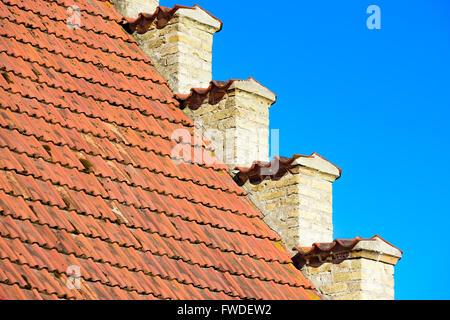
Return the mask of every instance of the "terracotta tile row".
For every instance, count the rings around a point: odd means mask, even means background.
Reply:
[[[196,268],[188,264],[172,263],[170,259],[149,254],[145,254],[142,261],[146,264],[146,270],[139,270],[135,265],[129,268],[125,268],[118,263],[110,262],[116,256],[115,260],[125,262],[132,262],[116,247],[113,252],[105,252],[105,257],[99,260],[85,255],[81,256],[75,252],[69,254],[53,248],[44,249],[36,243],[31,244],[27,241],[8,240],[3,238],[0,242],[0,256],[7,254],[8,258],[21,264],[26,264],[33,268],[42,268],[43,264],[50,272],[62,274],[72,265],[81,267],[80,274],[83,279],[88,281],[99,282],[106,285],[115,286],[142,294],[149,294],[156,293],[157,297],[181,299],[187,296],[183,293],[194,289],[201,290],[202,294],[213,295],[220,294],[224,297],[228,296],[252,299],[288,299],[295,295],[295,292],[303,289],[256,280],[249,280],[242,277],[234,277],[228,273],[224,273],[223,278],[217,277],[222,273],[214,272],[209,269]],[[95,252],[93,247],[86,247],[89,243],[80,243],[75,239],[74,245],[80,245],[79,250],[89,249],[89,253]],[[57,239],[65,244],[70,243],[71,238],[59,233]],[[52,293],[53,284],[45,288],[47,292]],[[201,273],[202,270],[208,271],[210,277]],[[166,276],[154,275],[151,271],[164,274]],[[69,244],[63,246],[70,251],[71,245]],[[11,254],[12,248],[16,248],[17,253]],[[96,245],[105,244],[105,242],[97,241]],[[174,284],[178,288],[177,292],[173,291]],[[195,279],[196,284],[192,284],[190,279]],[[270,287],[271,291],[266,289]]]
[[[30,11],[23,11],[16,7],[11,7],[1,4],[4,10],[0,10],[5,16],[9,10],[12,14],[4,18],[15,24],[19,27],[26,30],[25,39],[31,38],[36,28],[55,37],[72,41],[73,43],[84,44],[88,47],[104,52],[115,53],[120,56],[133,60],[145,62],[151,64],[147,56],[140,54],[136,43],[132,42],[124,41],[120,39],[113,39],[105,35],[82,29],[78,29],[72,30],[67,26],[65,21],[57,21],[45,16],[40,16]],[[20,12],[24,12],[22,15]]]
[[[17,155],[14,162],[3,162],[3,169],[32,177],[45,183],[50,183],[54,185],[66,186],[69,190],[79,191],[92,196],[98,196],[104,199],[115,200],[124,205],[139,208],[147,208],[153,211],[166,212],[175,216],[180,214],[186,218],[194,220],[198,213],[202,214],[199,221],[208,221],[206,217],[210,217],[209,221],[215,221],[214,217],[221,215],[225,215],[228,220],[233,220],[242,222],[249,218],[244,215],[234,214],[229,210],[234,209],[236,214],[238,211],[238,207],[228,209],[215,206],[209,206],[198,202],[190,201],[184,198],[175,198],[174,196],[130,186],[124,183],[114,181],[109,178],[97,178],[91,173],[87,173],[81,172],[75,169],[68,169],[57,164],[53,164],[40,159],[29,158],[25,155]]]
[[[103,240],[114,243],[126,248],[132,247],[143,252],[149,251],[153,253],[199,266],[203,268],[212,268],[221,272],[229,272],[233,275],[242,275],[248,278],[257,278],[261,280],[296,286],[311,287],[312,285],[303,278],[297,279],[285,273],[294,273],[291,265],[281,265],[277,262],[269,263],[252,259],[248,256],[237,257],[235,253],[225,252],[202,245],[191,243],[187,241],[177,241],[172,238],[162,237],[156,234],[143,233],[137,230],[126,228],[123,224],[119,225],[92,218],[92,216],[78,215],[72,211],[65,213],[57,209],[52,210],[53,220],[44,214],[38,219],[33,212],[45,210],[37,203],[32,203],[33,211],[24,212],[18,215],[7,205],[17,198],[2,194],[0,200],[4,209],[3,215],[27,220],[16,224],[20,225],[31,221],[36,228],[36,223],[72,233],[77,232],[91,238],[99,237]],[[29,226],[25,231],[28,241],[35,242],[38,235],[48,233],[44,230],[33,233]],[[285,275],[286,282],[278,280],[280,275]],[[44,239],[37,243],[49,245]],[[9,223],[0,219],[7,228]],[[158,226],[160,221],[156,221],[155,226]],[[36,237],[29,238],[34,233]],[[152,213],[153,218],[157,217]],[[186,252],[191,253],[186,256]]]
[[[245,234],[239,229],[233,231],[230,227],[234,225],[228,223],[228,230],[219,225],[215,226],[184,220],[177,216],[168,216],[164,213],[151,212],[145,209],[136,209],[132,207],[127,207],[116,202],[106,201],[98,197],[93,197],[80,193],[65,190],[57,189],[59,200],[54,197],[50,200],[37,196],[33,197],[42,203],[47,204],[54,207],[43,207],[37,204],[28,204],[38,210],[46,217],[46,210],[57,213],[61,210],[73,210],[80,214],[92,216],[98,219],[105,219],[115,223],[120,223],[132,228],[140,228],[148,232],[157,233],[167,238],[181,239],[193,243],[203,243],[213,248],[218,248],[224,252],[231,252],[241,255],[247,255],[258,260],[264,260],[268,262],[278,261],[284,264],[291,263],[289,254],[280,254],[280,250],[268,238],[262,238],[258,235]],[[8,180],[3,190],[16,196],[20,195],[28,199],[32,199],[30,195],[13,186]],[[10,205],[6,207],[14,208],[16,212],[23,212],[24,218],[33,221],[37,221],[31,211],[23,209],[19,206]],[[7,173],[5,177],[15,183],[25,183],[30,185],[30,179]],[[249,225],[251,221],[242,221],[242,225]],[[51,226],[57,226],[57,222],[53,222]],[[53,221],[50,217],[44,221]]]
[[[94,15],[99,16],[107,20],[112,20],[112,22],[119,23],[123,18],[117,11],[112,8],[111,2],[106,0],[94,1],[89,1],[89,2],[82,0],[45,0],[48,1],[54,1],[63,6],[67,7],[74,4],[78,6],[81,11],[85,11],[90,14]]]
[[[64,254],[54,249],[45,249],[35,243],[31,244],[17,239],[12,240],[1,237],[0,242],[0,268],[3,272],[5,278],[13,280],[12,282],[24,287],[29,285],[49,294],[54,294],[69,298],[79,298],[80,293],[76,290],[70,290],[66,287],[69,266],[76,266],[80,268],[79,276],[83,279],[81,287],[87,282],[94,283],[99,283],[104,286],[117,287],[143,295],[151,295],[165,299],[183,299],[183,297],[211,298],[220,299],[230,299],[229,295],[220,292],[199,288],[189,284],[183,284],[173,280],[163,279],[158,276],[151,276],[141,271],[131,271],[125,268],[111,265],[105,261],[97,262],[90,257],[80,258],[73,254]],[[70,237],[59,235],[58,240],[70,241]],[[0,281],[4,280],[0,271]],[[40,268],[39,272],[33,271]],[[94,248],[82,248],[86,250]],[[25,279],[19,275],[25,275]],[[7,256],[6,260],[2,256]],[[17,251],[12,252],[13,248]]]
[[[3,2],[16,10],[20,10],[23,12],[31,12],[37,15],[44,16],[52,20],[66,24],[69,18],[68,9],[70,7],[78,6],[73,2],[69,5],[61,5],[55,1],[51,1],[29,0],[25,1],[15,0],[3,0]],[[84,10],[80,10],[79,17],[80,28],[83,29],[93,31],[100,34],[105,34],[112,38],[121,39],[130,42],[134,42],[134,40],[124,32],[118,23],[112,23],[100,16],[91,14]]]
[[[58,300],[58,297],[54,294],[50,295],[41,293],[34,288],[28,289],[22,288],[15,284],[6,284],[0,282],[0,300]]]
[[[24,121],[23,123],[34,124],[39,126],[28,130],[28,134],[34,134],[50,141],[67,144],[64,139],[69,136],[75,139],[73,142],[78,143],[78,149],[93,154],[109,154],[111,159],[116,159],[120,161],[126,161],[130,164],[129,156],[120,151],[125,149],[129,152],[148,152],[165,157],[169,159],[171,158],[173,148],[178,144],[174,141],[169,141],[155,137],[148,137],[147,142],[147,146],[140,145],[135,142],[136,136],[125,136],[128,140],[120,143],[113,140],[96,136],[90,133],[80,133],[76,130],[60,124],[55,125],[46,123],[44,119],[36,119],[16,112],[14,117]],[[207,157],[198,158],[197,165],[202,166],[220,171],[227,170],[226,166],[217,161],[209,161]],[[33,84],[26,81],[18,82],[23,79],[12,74],[7,74],[8,79],[15,83],[15,89],[5,89],[12,92],[19,92],[27,89],[26,86]],[[185,152],[178,154],[173,154],[180,157],[173,159],[188,163],[194,155]],[[0,87],[6,88],[6,81],[0,76]],[[46,127],[50,127],[50,129],[43,133],[39,128],[42,124]],[[61,136],[59,137],[51,134],[56,130]],[[91,141],[100,142],[101,149]],[[35,88],[36,95],[41,99],[42,97]],[[191,150],[194,154],[194,149],[187,146]],[[28,87],[30,90],[35,87]],[[119,148],[119,152],[115,151]]]
[[[59,72],[51,68],[45,68],[36,63],[31,63],[27,62],[21,58],[16,58],[9,56],[5,53],[1,53],[1,66],[7,70],[30,80],[56,88],[60,88],[69,92],[74,92],[87,97],[91,97],[95,100],[116,105],[132,105],[140,100],[156,100],[165,103],[173,103],[173,99],[168,97],[165,93],[169,90],[167,87],[154,85],[147,96],[143,96],[125,91],[118,91],[115,87],[125,86],[122,84],[116,84],[110,87],[102,86],[101,84],[70,76],[70,74]],[[121,79],[126,82],[126,78]]]
[[[227,92],[230,87],[234,82],[239,80],[232,79],[228,81],[211,81],[209,86],[206,88],[192,88],[189,94],[178,94],[177,97],[181,102],[181,109],[188,108],[192,110],[197,110],[208,99],[208,103],[213,105],[218,103],[223,97]]]
[[[28,113],[22,113],[17,110],[12,110],[17,108],[19,101],[22,110],[27,111],[27,104],[23,103],[23,99],[17,99],[18,95],[9,95],[8,98],[15,98],[0,103],[2,109],[3,120],[2,125],[7,126],[37,137],[42,137],[48,141],[53,141],[61,145],[66,144],[62,138],[75,135],[74,131],[80,132],[80,137],[75,138],[77,143],[81,141],[78,139],[87,140],[88,145],[90,140],[94,139],[94,141],[107,139],[113,148],[119,151],[124,151],[124,148],[133,150],[138,149],[142,152],[152,152],[156,158],[157,145],[163,146],[166,143],[166,152],[160,155],[165,156],[170,155],[172,148],[176,146],[175,142],[162,140],[163,144],[158,142],[162,139],[157,137],[135,136],[137,141],[132,144],[128,141],[119,141],[126,137],[130,130],[124,131],[124,135],[117,135],[119,132],[117,128],[111,127],[112,131],[109,128],[102,125],[96,126],[89,126],[89,121],[81,122],[73,121],[69,122],[66,120],[77,119],[69,113],[60,112],[53,109],[54,113],[50,113],[53,108],[48,108],[49,113],[38,115],[28,116]],[[68,144],[73,149],[83,150],[87,153],[100,156],[115,160],[113,152],[109,158],[103,151],[85,144],[85,148],[81,148],[82,144]],[[228,183],[228,187],[220,184],[222,173],[214,173],[218,184],[213,184],[218,189],[227,190],[240,195],[244,194],[242,190]],[[178,174],[182,168],[178,168],[179,164],[172,162],[167,175],[178,178]],[[63,137],[52,139],[52,137],[49,133],[53,131],[52,124],[55,122],[60,129],[59,131]],[[135,160],[123,157],[117,156],[116,159],[127,164],[136,164]],[[26,123],[32,127],[29,127],[17,125],[21,123]],[[34,124],[45,127],[41,131]],[[223,170],[223,167],[215,167],[216,170]],[[179,179],[173,183],[181,183]],[[98,134],[91,134],[94,130]],[[233,196],[226,194],[224,197]],[[116,135],[116,140],[112,139]],[[148,158],[149,154],[144,156]]]
[[[247,257],[264,248],[265,259],[269,258],[272,245],[266,241],[242,236],[238,232],[231,237],[227,237],[227,233],[209,230],[203,226],[197,226],[198,238],[185,240],[183,231],[190,228],[195,229],[193,223],[187,223],[180,219],[172,219],[148,211],[145,216],[138,213],[132,216],[122,216],[122,223],[109,223],[104,216],[95,218],[91,215],[78,214],[73,211],[65,211],[56,207],[50,207],[35,201],[25,201],[20,197],[16,197],[0,192],[0,203],[4,209],[0,211],[4,215],[11,215],[19,219],[29,221],[54,228],[62,229],[72,232],[77,231],[93,238],[98,237],[103,240],[117,243],[125,247],[134,247],[139,249],[155,247],[148,242],[148,237],[158,237],[162,233],[159,243],[166,241],[177,254],[171,251],[155,251],[166,255],[170,254],[174,257],[183,257],[183,261],[195,261],[198,265],[210,266],[218,261],[240,259],[244,265],[248,265],[247,269],[252,268],[260,269],[267,264],[261,261],[263,258],[252,255],[250,261]],[[260,272],[261,279],[278,281],[274,274],[284,274],[291,271],[291,266],[281,265],[276,261],[270,261],[266,271]],[[234,251],[226,251],[227,247],[234,246],[241,241],[248,243],[250,248],[243,246],[239,250],[247,250],[247,252],[238,254]],[[222,271],[228,271],[238,274],[243,274],[243,270],[227,269],[222,264]],[[207,258],[217,255],[219,249],[221,253],[221,259]],[[301,278],[299,283],[296,279],[292,284],[304,285]],[[201,252],[212,252],[203,257]],[[204,236],[210,234],[215,235],[209,239]],[[114,211],[120,213],[119,209],[113,207]],[[146,221],[141,225],[139,221]],[[220,261],[217,268],[221,268]],[[261,267],[254,267],[260,263]],[[248,276],[253,274],[249,271]],[[279,256],[273,254],[274,258]],[[137,229],[138,224],[141,229]]]
[[[66,108],[58,108],[54,107],[50,104],[47,105],[47,110],[43,111],[36,107],[41,103],[33,99],[25,98],[18,94],[9,94],[6,101],[2,102],[5,107],[35,117],[44,118],[45,121],[51,123],[58,123],[65,127],[88,133],[100,138],[106,138],[113,142],[127,144],[125,145],[139,146],[150,149],[162,139],[161,144],[166,144],[168,149],[172,148],[177,144],[168,137],[164,137],[165,133],[163,128],[173,128],[175,131],[181,127],[165,121],[158,121],[152,118],[148,119],[142,119],[144,124],[148,126],[149,130],[144,131],[120,125],[113,122],[104,121],[98,118],[87,116],[83,113],[79,113]],[[104,108],[112,110],[117,109],[106,104]],[[129,136],[135,139],[131,141]],[[121,115],[127,116],[126,112]],[[139,113],[134,112],[135,116]],[[128,122],[132,123],[131,118]],[[153,133],[149,131],[153,129]]]
[[[10,86],[15,81],[11,78],[17,77],[12,73],[9,75],[6,71],[0,78],[0,86],[6,91],[5,95],[13,93],[22,97],[13,97],[10,99],[21,99],[19,98],[33,99],[42,104],[47,105],[52,105],[60,109],[69,109],[74,112],[101,119],[105,119],[110,122],[121,124],[126,118],[135,119],[139,117],[143,120],[145,126],[149,128],[148,130],[160,130],[155,126],[156,122],[160,128],[172,128],[170,124],[182,124],[189,127],[185,128],[191,132],[192,123],[186,120],[182,117],[182,113],[171,112],[168,108],[164,109],[163,105],[159,102],[153,101],[151,104],[147,103],[139,107],[134,107],[116,106],[103,102],[96,101],[91,98],[84,97],[78,94],[69,92],[65,92],[58,88],[55,89],[44,84],[38,84],[28,79],[23,78],[17,79],[21,87],[19,88]],[[44,95],[38,92],[31,92],[21,93],[20,88],[25,90],[38,86],[50,94]],[[176,129],[181,127],[172,127]],[[154,107],[151,110],[150,106]]]
[[[194,166],[183,163],[176,165],[172,162],[162,165],[164,160],[162,157],[155,155],[151,156],[147,155],[131,153],[132,163],[108,159],[101,155],[96,155],[81,153],[76,148],[76,146],[70,145],[71,149],[64,145],[57,145],[52,142],[47,143],[45,149],[42,146],[43,143],[38,141],[35,136],[31,135],[27,136],[19,134],[17,131],[4,129],[0,127],[0,131],[4,136],[1,140],[5,140],[0,145],[23,153],[27,153],[28,156],[34,156],[58,163],[67,167],[76,168],[81,171],[87,169],[81,164],[80,159],[85,159],[87,162],[92,164],[92,169],[96,175],[107,177],[111,177],[115,180],[128,181],[143,186],[146,182],[137,183],[137,181],[150,174],[160,174],[165,176],[162,179],[169,181],[176,179],[175,184],[184,182],[197,184],[202,188],[208,187],[209,188],[239,195],[244,195],[243,191],[232,183],[224,184],[220,178],[221,174],[211,169],[204,168],[199,166]],[[22,103],[20,106],[22,111],[27,104]],[[2,104],[8,102],[0,102],[0,108],[5,108]],[[11,123],[4,123],[3,126],[9,126]],[[156,161],[148,162],[149,157]],[[213,177],[208,180],[206,175]],[[17,101],[14,105],[18,106]],[[130,181],[132,176],[135,177]]]
[[[22,254],[16,253],[18,248],[23,247],[19,240],[12,241],[0,237],[0,282],[7,282],[10,284],[15,284],[22,288],[35,289],[36,291],[44,293],[48,295],[56,295],[58,298],[73,299],[77,297],[73,294],[76,292],[71,292],[64,284],[62,279],[58,279],[52,274],[50,274],[46,269],[40,271],[34,270],[27,266],[20,263],[13,263],[9,260],[15,259],[18,261],[23,260]],[[5,249],[5,243],[10,243],[9,247]],[[14,251],[10,250],[14,247]]]
[[[190,182],[183,182],[177,179],[172,179],[143,170],[138,172],[130,170],[123,172],[121,181],[112,180],[115,178],[120,179],[119,177],[102,174],[108,178],[97,177],[101,184],[108,184],[112,192],[106,192],[96,181],[95,175],[89,174],[82,172],[75,172],[71,169],[56,165],[55,168],[59,170],[60,176],[64,177],[66,172],[71,172],[73,177],[81,174],[81,177],[74,180],[65,182],[57,180],[56,176],[46,176],[44,172],[44,179],[49,179],[55,183],[66,184],[78,190],[85,190],[91,193],[105,197],[111,196],[115,193],[120,200],[123,197],[122,192],[131,193],[130,188],[140,188],[152,192],[156,192],[167,195],[171,195],[176,198],[185,199],[195,204],[202,204],[206,206],[249,216],[249,217],[260,216],[260,213],[254,208],[249,208],[250,200],[245,197],[240,197],[234,193],[221,192],[216,194],[208,188],[203,186],[198,186],[198,190],[193,191],[189,186]],[[35,124],[40,124],[42,130],[49,126],[42,123],[42,119],[29,118],[23,114],[11,112],[9,109],[0,109],[0,122],[1,126],[6,127],[18,128],[36,137],[40,136]],[[72,140],[80,142],[82,137],[77,137],[73,131],[61,129],[63,134],[67,132],[67,136],[72,138]],[[96,166],[97,171],[104,166],[104,162],[95,161],[93,157],[94,163],[87,163],[86,165],[90,166],[89,170],[92,171],[95,163],[100,164]],[[27,170],[38,177],[41,173],[37,170]],[[16,124],[23,124],[28,122],[29,126],[17,126]],[[217,197],[220,197],[221,201],[220,205],[217,205]],[[84,181],[88,183],[77,183],[77,180]],[[45,139],[48,141],[54,141],[57,139]],[[135,172],[134,178],[130,175]],[[116,167],[117,171],[121,169]],[[20,168],[14,168],[20,171]],[[140,181],[136,180],[140,177]]]
[[[13,220],[10,216],[4,217],[0,215],[0,233],[11,238],[18,238],[27,243],[35,243],[48,249],[55,249],[59,252],[66,254],[73,254],[77,257],[86,257],[86,248],[90,248],[88,257],[97,262],[105,262],[120,268],[125,268],[133,272],[141,271],[147,274],[160,277],[166,279],[170,278],[184,284],[192,284],[197,287],[202,287],[217,291],[233,294],[225,283],[225,278],[230,277],[237,283],[256,281],[252,286],[264,288],[259,282],[275,281],[277,286],[285,286],[272,279],[257,278],[257,264],[252,264],[248,261],[243,261],[234,257],[228,257],[217,252],[215,254],[205,250],[203,259],[211,261],[202,265],[195,261],[196,254],[192,254],[193,260],[185,259],[181,256],[184,252],[182,247],[178,246],[175,242],[153,237],[148,237],[137,239],[145,245],[141,250],[137,250],[133,247],[121,247],[116,244],[94,238],[85,237],[80,230],[75,234],[70,235],[64,230],[58,230],[39,227],[37,224],[32,224],[28,221]],[[283,269],[270,269],[266,271],[286,279],[290,278]],[[229,267],[222,270],[212,268],[210,263],[215,260]],[[290,286],[312,286],[309,282],[301,281],[286,283]],[[242,272],[238,274],[232,271],[237,268],[242,267]],[[240,297],[245,298],[248,293],[240,292]],[[246,271],[255,273],[253,277],[249,277]],[[163,264],[165,268],[157,268]],[[197,278],[205,280],[197,282]],[[292,276],[290,280],[296,280]],[[240,290],[235,287],[236,292]],[[265,299],[270,298],[266,295]]]
[[[170,136],[166,136],[166,132],[170,133],[169,129],[176,130],[183,129],[188,133],[193,132],[192,128],[187,128],[176,125],[165,120],[161,121],[150,117],[145,118],[136,111],[132,111],[125,113],[123,109],[116,110],[119,112],[111,112],[117,116],[111,118],[123,122],[126,118],[131,125],[134,121],[127,116],[129,115],[141,120],[142,124],[142,130],[138,128],[134,129],[111,121],[104,121],[98,117],[87,115],[76,110],[73,111],[66,107],[55,107],[51,104],[47,104],[45,111],[37,107],[42,103],[37,100],[23,97],[20,93],[13,94],[9,92],[5,94],[5,100],[1,102],[2,107],[17,112],[24,113],[32,117],[42,118],[47,122],[51,124],[56,123],[68,129],[75,129],[78,131],[91,134],[99,138],[106,138],[114,143],[120,143],[130,146],[137,146],[144,150],[151,150],[155,151],[154,146],[159,144],[159,140],[162,139],[161,145],[166,145],[166,155],[170,155],[169,150],[171,151],[178,143],[172,140]],[[186,143],[186,147],[193,146],[200,149],[203,145],[193,137],[191,140]],[[115,111],[117,108],[104,103],[101,110],[107,110]],[[97,110],[99,115],[102,111],[91,107],[90,114]],[[233,184],[232,184],[235,190],[241,190]],[[201,152],[208,152],[204,147]]]
[[[59,272],[55,269],[51,270],[44,269],[38,270],[26,264],[22,264],[17,261],[11,261],[11,257],[0,259],[0,268],[4,268],[0,274],[0,298],[7,300],[38,300],[75,299],[85,299],[96,300],[100,299],[113,300],[152,300],[157,299],[153,294],[143,295],[133,291],[122,290],[117,286],[106,285],[99,282],[90,282],[83,279],[80,282],[81,286],[80,290],[75,289],[71,290],[67,288],[68,275]],[[0,238],[0,250],[6,249],[5,243],[12,242],[12,246],[16,246],[22,249],[22,253],[32,252],[34,255],[39,250],[37,246],[33,245],[34,248],[25,249],[24,245],[17,240],[13,241]],[[7,285],[3,284],[1,280],[7,281]],[[0,251],[0,257],[4,252]]]
[[[267,259],[279,259],[283,262],[290,261],[289,256],[281,255],[278,249],[266,239],[273,238],[273,233],[269,230],[259,230],[254,225],[263,224],[259,219],[249,219],[242,216],[235,216],[230,213],[226,216],[220,211],[200,206],[193,207],[185,200],[186,208],[181,210],[173,206],[178,204],[172,196],[167,197],[168,203],[162,202],[163,197],[151,197],[156,201],[152,202],[147,201],[143,207],[121,203],[114,199],[103,198],[89,194],[83,191],[79,192],[64,186],[53,185],[48,181],[44,181],[29,175],[25,176],[6,169],[0,179],[4,191],[18,196],[20,195],[27,199],[36,199],[44,203],[64,209],[72,209],[82,213],[92,214],[96,217],[107,218],[113,221],[124,220],[122,216],[129,216],[127,212],[133,211],[135,215],[142,213],[141,219],[149,218],[144,212],[154,212],[163,214],[173,218],[179,217],[183,220],[213,227],[213,229],[207,228],[199,228],[204,231],[217,232],[216,228],[249,236],[245,238],[247,242],[239,247],[237,251],[243,250],[257,256],[267,257]],[[119,217],[111,212],[113,208],[117,208],[124,215]],[[150,199],[144,192],[139,200]],[[200,239],[209,239],[207,232],[205,237],[200,234]],[[137,217],[133,216],[129,219],[133,221]],[[197,213],[192,209],[198,209]],[[240,235],[237,239],[241,239]]]
[[[117,172],[117,164],[114,162],[103,157],[102,160],[93,160],[97,158],[78,152],[78,156],[74,154],[65,146],[57,146],[50,140],[44,140],[36,135],[28,135],[22,136],[16,131],[9,131],[9,129],[5,129],[1,131],[5,134],[4,141],[1,145],[10,146],[14,149],[32,155],[39,151],[38,155],[46,159],[45,153],[50,153],[51,158],[55,161],[72,168],[76,168],[81,171],[86,169],[85,165],[81,166],[83,159],[87,160],[91,159],[95,163],[99,163],[103,164],[103,161],[107,161],[108,165],[103,166],[103,170],[106,172],[111,172],[111,168],[115,168]],[[8,115],[12,115],[12,113],[5,113],[0,110],[0,120],[5,119]],[[1,121],[0,126],[4,128],[9,128],[11,124]],[[45,152],[34,144],[38,140],[42,141],[36,144],[44,145]],[[10,140],[18,137],[17,141],[23,142],[23,144],[16,146],[16,143]],[[124,168],[126,176],[129,176],[129,170],[134,170],[129,168],[128,170]],[[74,155],[71,157],[65,157],[66,152],[69,155]],[[33,145],[26,149],[29,143],[33,143]],[[89,160],[84,164],[89,166]],[[20,131],[24,131],[23,127]],[[11,137],[9,141],[7,137]],[[153,174],[148,172],[147,172],[149,174]]]
[[[6,90],[16,93],[27,92],[26,96],[33,97],[41,101],[45,101],[53,104],[57,106],[63,106],[65,100],[76,103],[80,102],[92,102],[92,104],[100,105],[108,102],[110,98],[104,100],[90,96],[75,91],[63,90],[60,86],[56,87],[42,82],[33,81],[29,78],[22,76],[22,72],[37,72],[41,75],[40,71],[49,70],[33,66],[33,69],[24,69],[16,72],[12,71],[3,71],[2,77],[0,77],[0,86]],[[175,107],[171,108],[165,107],[161,102],[148,100],[141,96],[127,95],[123,92],[122,97],[126,97],[127,101],[122,101],[123,104],[115,102],[109,102],[109,104],[118,107],[133,110],[137,110],[144,115],[151,115],[149,110],[154,113],[156,118],[160,118],[167,119],[173,122],[184,123],[188,124],[193,122],[187,121],[181,110],[176,111]],[[70,78],[80,81],[80,85],[88,84],[88,82],[83,83],[80,79],[74,78]],[[6,62],[4,62],[1,69],[5,70],[6,66]],[[44,96],[44,91],[50,94]],[[102,93],[106,96],[106,90]],[[92,90],[96,88],[88,87]]]
[[[44,26],[40,26],[36,23],[30,22],[19,25],[15,24],[12,17],[8,16],[8,12],[0,11],[0,23],[3,27],[1,30],[1,35],[9,39],[14,39],[21,43],[34,46],[43,52],[47,52],[59,54],[66,58],[75,59],[86,63],[90,62],[99,66],[103,66],[113,72],[120,72],[127,76],[134,76],[144,80],[152,80],[159,83],[165,83],[165,80],[155,71],[155,67],[148,62],[140,61],[136,61],[132,62],[131,58],[122,56],[118,53],[114,52],[110,52],[100,48],[95,48],[84,43],[77,43],[45,28]],[[27,36],[29,30],[40,35],[36,38]],[[51,42],[52,46],[48,46]]]
[[[380,239],[398,250],[402,251],[391,244],[379,236],[376,235],[368,239],[364,239],[358,236],[353,239],[337,239],[332,242],[328,243],[315,243],[310,247],[298,247],[293,249],[298,252],[297,256],[306,259],[321,256],[326,256],[332,253],[343,252],[347,252],[352,250],[359,242],[364,241],[374,241]]]
[[[36,63],[43,67],[53,69],[59,72],[66,73],[73,77],[81,78],[89,82],[116,89],[120,91],[129,92],[138,95],[145,96],[150,99],[151,90],[147,89],[153,87],[149,80],[142,80],[135,77],[126,77],[121,73],[115,73],[101,66],[97,66],[91,63],[82,62],[76,59],[70,59],[68,64],[66,58],[59,54],[52,54],[42,55],[40,50],[30,45],[26,45],[12,39],[8,41],[7,38],[0,38],[2,42],[2,51],[8,51],[7,55],[15,58],[19,57],[30,63]],[[9,45],[6,50],[5,44]]]
[[[381,240],[398,250],[402,253],[402,251],[376,234],[373,238],[365,239],[358,236],[353,239],[337,239],[329,243],[315,243],[310,247],[298,247],[293,249],[298,252],[292,259],[294,264],[299,270],[306,264],[315,266],[319,266],[329,259],[336,260],[345,259],[355,246],[362,241],[372,241]]]

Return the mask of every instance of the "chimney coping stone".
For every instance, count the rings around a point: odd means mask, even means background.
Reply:
[[[177,10],[174,16],[182,17],[186,17],[198,22],[214,28],[217,32],[221,30],[223,23],[218,19],[202,8],[195,4],[192,8],[181,8]]]
[[[310,156],[302,156],[297,158],[293,163],[293,165],[298,165],[309,168],[317,170],[317,171],[325,173],[335,177],[336,179],[340,177],[342,173],[341,169],[316,153],[314,153]]]

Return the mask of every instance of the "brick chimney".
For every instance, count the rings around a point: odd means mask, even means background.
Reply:
[[[123,16],[129,18],[137,18],[139,14],[143,12],[146,13],[153,13],[159,5],[159,0],[113,0],[114,6],[119,13]]]
[[[188,94],[192,88],[207,88],[212,80],[212,55],[213,35],[222,29],[222,22],[197,5],[191,7],[177,6],[173,8],[159,7],[152,11],[139,14],[138,19],[128,19],[123,26],[133,35],[140,47],[153,62],[158,70],[164,77],[175,94]]]
[[[235,181],[247,191],[252,200],[261,210],[265,216],[264,221],[281,236],[288,249],[296,247],[309,246],[315,242],[331,242],[333,238],[332,207],[332,183],[341,176],[341,170],[336,166],[315,153],[309,156],[296,155],[291,158],[275,158],[271,163],[255,162],[251,168],[237,168],[238,172],[235,176]]]
[[[377,235],[370,239],[362,239],[358,237],[351,240],[336,240],[331,243],[323,243],[315,244],[311,247],[296,248],[297,254],[293,259],[294,264],[316,287],[325,299],[342,300],[394,300],[394,267],[402,256],[403,252]]]

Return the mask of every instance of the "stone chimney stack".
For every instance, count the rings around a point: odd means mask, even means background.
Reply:
[[[213,81],[206,89],[192,89],[190,94],[178,96],[182,103],[185,113],[201,125],[205,135],[212,143],[215,148],[215,155],[232,169],[238,166],[247,166],[252,164],[255,159],[267,161],[269,157],[269,108],[276,100],[276,95],[252,78],[245,80],[232,80],[224,82]]]
[[[181,102],[181,106],[185,112],[202,127],[203,134],[212,141],[216,151],[215,155],[232,169],[236,166],[249,166],[256,160],[267,161],[269,157],[269,108],[276,100],[276,95],[252,78],[245,80],[232,80],[224,82],[212,81],[212,55],[213,35],[222,29],[222,22],[197,5],[191,7],[177,6],[173,8],[159,7],[152,13],[141,13],[136,19],[126,19],[123,24],[125,29],[133,35],[139,46],[150,58]]]
[[[235,181],[247,191],[252,200],[261,210],[265,216],[264,221],[279,234],[288,249],[298,247],[309,246],[316,242],[331,242],[333,238],[332,205],[332,183],[341,176],[341,170],[336,166],[315,153],[310,156],[295,155],[291,158],[276,158],[270,163],[255,162],[251,168],[237,168],[238,172],[235,177]]]
[[[141,49],[146,53],[166,80],[175,94],[188,94],[192,88],[207,88],[212,79],[212,55],[213,35],[222,29],[222,22],[200,7],[196,5],[192,7],[176,6],[174,8],[158,7],[154,10],[147,13],[140,14],[137,19],[129,19],[125,26],[128,31],[132,33]]]
[[[129,18],[137,18],[140,13],[153,13],[159,5],[159,0],[113,0],[113,3],[117,11],[123,16]]]
[[[316,287],[325,299],[342,300],[394,300],[394,267],[402,256],[402,251],[395,247],[377,235],[370,239],[362,239],[358,237],[351,240],[336,240],[331,243],[323,243],[315,244],[311,247],[296,248],[297,254],[293,259],[295,265]]]

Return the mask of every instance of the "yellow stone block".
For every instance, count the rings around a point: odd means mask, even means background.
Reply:
[[[346,283],[338,283],[333,285],[323,286],[321,289],[321,291],[326,294],[332,294],[346,291],[347,289],[348,288]]]
[[[294,175],[288,174],[281,179],[275,183],[275,186],[279,188],[293,185],[301,183],[300,182],[300,178],[298,175]]]
[[[299,211],[297,210],[291,210],[293,211],[289,211],[287,215],[287,218],[297,218],[299,215]]]
[[[361,280],[363,277],[362,273],[359,271],[355,271],[357,272],[347,272],[337,273],[333,275],[334,282],[342,282],[354,280]]]
[[[266,200],[270,200],[283,197],[284,195],[284,191],[280,190],[277,191],[273,192],[272,192],[268,194],[263,196],[264,199]]]
[[[361,269],[362,267],[362,260],[360,259],[355,259],[351,260],[351,268],[354,269]]]
[[[277,202],[273,202],[273,203],[266,204],[265,206],[265,210],[271,211],[272,210],[273,210],[278,207],[278,203]]]
[[[201,48],[201,42],[197,39],[192,38],[185,35],[179,34],[175,35],[173,35],[168,38],[168,42],[170,43],[174,43],[181,42],[188,44],[196,48]]]
[[[333,267],[333,264],[329,263],[325,263],[320,266],[320,271],[323,272],[328,272],[332,271]]]
[[[293,186],[286,188],[286,195],[289,196],[294,194],[298,194],[298,187],[296,186]]]
[[[337,295],[338,296],[333,296],[333,300],[361,300],[362,298],[362,296],[360,292],[352,292],[354,293],[349,293]]]
[[[318,274],[322,272],[321,268],[319,267],[309,267],[305,270],[305,274]]]

